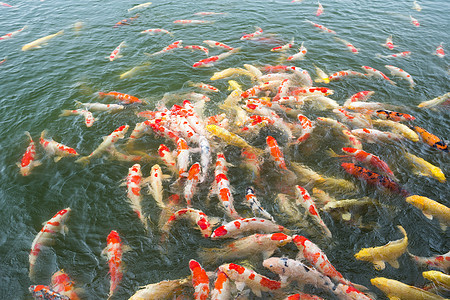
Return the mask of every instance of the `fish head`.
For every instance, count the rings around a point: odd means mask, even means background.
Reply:
[[[119,235],[116,230],[112,230],[109,234],[107,238],[107,242],[108,244],[113,243],[111,244],[121,243],[121,240]]]
[[[422,210],[423,210],[425,206],[424,203],[424,198],[420,196],[414,195],[406,198],[406,202],[407,202]]]
[[[345,147],[341,149],[343,150],[342,151],[347,154],[354,154],[358,149],[350,147]]]
[[[356,259],[366,261],[371,261],[373,256],[370,250],[372,249],[370,248],[364,248],[354,255],[354,256]]]
[[[373,278],[370,280],[371,284],[375,286],[384,292],[391,290],[392,284],[388,279],[381,277],[375,277],[377,278]]]
[[[283,233],[275,233],[271,235],[271,240],[272,240],[277,242],[278,246],[283,246],[292,241],[292,237],[289,236]]]
[[[200,164],[198,163],[194,163],[189,170],[188,176],[188,180],[191,180],[195,178],[196,176],[198,179],[198,175],[200,172]]]
[[[298,235],[294,235],[293,237],[292,235],[292,240],[296,245],[299,249],[300,250],[302,250],[306,248],[306,244],[305,243],[309,240],[306,237]]]
[[[343,163],[342,162],[341,167],[343,167],[347,173],[351,174],[355,174],[356,172],[356,165],[352,163]]]

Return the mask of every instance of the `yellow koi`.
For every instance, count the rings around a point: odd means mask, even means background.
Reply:
[[[422,273],[423,277],[431,281],[436,284],[436,285],[441,286],[448,290],[450,290],[450,275],[437,271],[426,271]]]
[[[218,72],[217,73],[216,71],[210,79],[211,80],[215,80],[227,78],[232,76],[236,74],[241,75],[249,76],[251,79],[255,79],[255,75],[249,71],[242,68],[229,68]]]
[[[422,158],[416,156],[407,152],[405,152],[405,157],[413,164],[414,168],[414,173],[418,175],[430,177],[432,177],[438,180],[439,182],[443,183],[447,180],[446,179],[444,174],[440,168],[428,162]]]
[[[450,208],[433,200],[422,196],[414,195],[406,198],[406,202],[410,203],[421,210],[426,217],[431,220],[434,216],[438,219],[441,224],[441,229],[442,227],[444,231],[449,223],[450,225]]]
[[[257,154],[262,154],[264,151],[260,149],[254,147],[248,144],[244,139],[237,135],[228,131],[228,130],[216,125],[211,124],[206,126],[206,129],[212,134],[218,137],[229,144],[232,145],[246,149],[253,152]]]
[[[413,286],[410,286],[398,281],[382,277],[378,277],[371,279],[371,283],[385,293],[389,299],[394,300],[404,299],[425,300],[444,300],[444,298],[435,294],[429,292]]]
[[[47,41],[48,41],[53,38],[64,33],[64,30],[62,30],[56,33],[38,39],[30,43],[26,44],[22,47],[22,51],[26,51],[35,48],[41,48],[41,45],[47,43]]]

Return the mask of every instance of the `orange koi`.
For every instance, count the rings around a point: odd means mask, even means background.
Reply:
[[[418,264],[422,266],[429,266],[435,268],[437,268],[447,273],[450,269],[450,251],[446,253],[441,255],[437,255],[430,257],[420,257],[412,254],[408,252],[411,258]]]
[[[436,136],[430,133],[424,129],[420,127],[416,126],[409,126],[409,127],[421,136],[422,140],[430,146],[437,149],[445,152],[449,152],[448,145],[442,140]]]
[[[319,296],[302,293],[299,293],[288,296],[283,300],[324,300],[323,298],[319,297]]]
[[[362,66],[362,70],[363,69],[369,74],[366,76],[371,76],[377,78],[383,79],[389,81],[391,84],[396,85],[396,83],[389,79],[385,74],[380,71],[368,66]]]
[[[77,109],[75,110],[62,110],[62,114],[61,112],[60,116],[81,115],[84,116],[85,120],[85,124],[87,127],[91,127],[96,119],[95,119],[90,111],[82,109]]]
[[[76,151],[75,149],[59,143],[53,140],[48,140],[44,138],[46,134],[47,130],[43,130],[41,134],[40,140],[40,144],[49,155],[54,155],[58,156],[54,158],[55,162],[58,162],[61,158],[66,157],[71,157],[79,155]]]
[[[194,288],[194,299],[199,300],[207,300],[209,295],[210,290],[209,287],[209,279],[205,271],[198,262],[192,259],[189,262],[189,266],[192,276],[192,284]]]
[[[297,139],[296,143],[301,143],[305,141],[310,137],[311,133],[315,127],[311,120],[310,120],[305,116],[301,114],[298,114],[297,117],[300,122],[302,128],[302,132],[301,136]]]
[[[161,158],[169,169],[175,173],[178,173],[178,170],[176,166],[176,162],[175,159],[170,150],[166,145],[162,144],[160,144],[160,146],[158,148],[158,153]]]
[[[270,154],[273,159],[276,163],[277,166],[282,169],[287,170],[283,154],[280,149],[276,140],[276,139],[271,136],[267,136],[266,141],[268,147],[270,152]]]
[[[335,38],[336,40],[344,44],[348,49],[350,51],[353,53],[357,54],[359,53],[358,49],[354,47],[351,43],[343,39],[336,37]]]
[[[139,14],[137,14],[133,17],[129,17],[131,18],[124,19],[116,23],[113,27],[113,28],[117,28],[117,27],[125,25],[130,25],[130,21],[131,22],[135,20],[139,17]]]
[[[403,113],[386,110],[379,110],[375,111],[375,113],[380,119],[387,120],[391,120],[396,122],[407,121],[411,121],[415,120],[415,117],[411,115]]]
[[[24,26],[24,27],[18,30],[11,32],[0,37],[0,40],[4,40],[9,39],[13,37],[28,27],[26,26]]]
[[[28,176],[31,172],[34,167],[41,165],[41,161],[35,160],[36,152],[35,148],[35,144],[29,132],[25,132],[25,133],[29,138],[30,141],[28,146],[22,158],[20,163],[17,163],[17,165],[20,169],[20,173],[24,176]]]
[[[216,274],[216,280],[214,284],[214,288],[211,292],[211,300],[226,300],[230,298],[231,294],[231,283],[227,275],[223,272],[222,271],[218,270]]]
[[[216,56],[212,56],[205,59],[203,59],[193,64],[194,69],[195,68],[200,67],[210,67],[214,65],[214,63],[226,58],[227,57],[234,53],[238,52],[241,49],[237,48],[234,48],[234,49],[224,53],[220,54]]]
[[[196,188],[199,182],[199,176],[201,172],[201,168],[199,163],[198,162],[194,164],[193,164],[189,170],[188,173],[187,180],[184,191],[184,196],[187,203],[187,207],[191,207],[191,202],[193,197],[195,193]]]
[[[134,96],[127,94],[113,91],[111,92],[106,93],[102,92],[98,92],[98,96],[101,98],[108,96],[112,97],[117,100],[120,100],[123,104],[142,103],[142,100],[141,100]]]
[[[176,20],[172,22],[175,24],[188,25],[201,24],[205,24],[212,23],[212,21],[202,20]]]

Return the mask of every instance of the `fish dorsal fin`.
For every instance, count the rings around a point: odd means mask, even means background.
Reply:
[[[388,261],[388,262],[392,267],[397,269],[399,268],[399,264],[398,260],[391,260],[393,261]]]

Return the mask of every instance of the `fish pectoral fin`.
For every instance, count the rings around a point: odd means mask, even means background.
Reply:
[[[373,261],[374,268],[377,270],[383,270],[385,269],[385,265],[384,261]]]
[[[122,251],[123,253],[134,250],[128,245],[123,245],[122,247]]]
[[[262,253],[264,261],[266,259],[267,259],[272,256],[275,250],[266,250],[268,251],[263,251]]]
[[[68,226],[66,225],[64,225],[61,230],[61,235],[62,233],[65,237],[65,234],[67,234],[69,230]]]
[[[447,227],[447,225],[443,223],[440,223],[440,226],[443,231],[446,231]]]
[[[252,291],[256,296],[261,298],[262,296],[261,290],[258,288],[251,288]]]
[[[345,213],[344,212],[341,216],[343,220],[348,221],[352,220],[351,219],[352,214],[349,212]]]
[[[244,282],[235,282],[236,287],[238,291],[243,291],[245,289],[246,285]]]
[[[434,219],[433,218],[433,216],[424,212],[423,211],[424,216],[430,220]]]
[[[62,159],[62,157],[60,156],[56,156],[58,157],[54,157],[54,162],[57,163],[58,161]]]
[[[392,267],[397,269],[399,268],[399,264],[398,260],[393,260],[391,261],[387,261]]]

